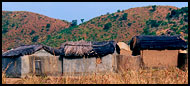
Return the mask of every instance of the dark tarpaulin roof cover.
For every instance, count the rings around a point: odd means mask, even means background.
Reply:
[[[84,54],[84,56],[88,56],[90,57],[97,56],[95,57],[100,56],[101,57],[106,55],[114,53],[116,46],[116,42],[112,41],[103,41],[101,42],[91,42],[92,44],[92,51],[91,49],[88,53]],[[62,47],[58,50],[60,51],[60,55],[65,56],[64,47]],[[69,55],[65,55],[68,56],[79,56],[77,55],[72,53]],[[75,46],[79,46],[81,45],[77,45]]]
[[[10,50],[2,54],[4,55],[1,56],[6,57],[14,57],[26,55],[30,55],[41,49],[42,49],[42,45],[25,45],[21,46],[12,50]]]
[[[57,56],[62,55],[60,56],[65,56],[64,47],[60,47],[59,49],[54,48],[44,45],[23,45],[25,46],[21,46],[12,50],[10,50],[2,54],[4,55],[1,56],[6,57],[16,57],[26,55],[30,55],[41,49],[43,49],[53,55]],[[104,41],[102,42],[91,42],[92,44],[92,50],[91,50],[86,54],[84,55],[87,56],[101,56],[99,57],[114,53],[116,46],[116,42],[112,41]],[[71,53],[71,54],[67,56],[78,56],[78,55]],[[81,45],[77,45],[75,46],[79,46]],[[67,46],[69,46],[68,44]]]
[[[183,40],[179,37],[181,36],[160,36],[144,35],[139,35],[141,36],[137,36],[133,37],[130,43],[130,46],[131,50],[135,50],[135,47],[137,50],[137,48],[141,50],[147,49],[154,50],[162,50],[166,49],[171,50],[176,50],[180,49],[184,50],[187,49],[187,43]]]
[[[59,53],[61,53],[59,49],[53,48],[45,45],[44,44],[43,49],[51,54],[57,56],[61,54]]]

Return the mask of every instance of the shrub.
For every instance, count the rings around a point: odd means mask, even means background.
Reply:
[[[168,22],[162,21],[161,25],[163,26],[168,24]]]
[[[184,39],[187,40],[188,40],[188,36],[184,36]]]
[[[7,50],[11,50],[13,48],[9,47],[8,46]]]
[[[150,11],[150,12],[154,12],[156,9],[156,5],[153,5],[151,10]]]
[[[81,19],[82,24],[84,21],[84,19]]]
[[[112,40],[117,38],[117,34],[113,33],[115,34],[111,34],[111,38]]]
[[[126,13],[124,13],[120,19],[121,20],[127,20],[128,14]]]
[[[119,15],[118,14],[113,17],[115,19],[117,19]]]
[[[35,33],[35,31],[33,29],[30,34],[31,35]]]
[[[148,35],[149,33],[149,28],[147,27],[143,29],[143,33],[144,35]]]
[[[36,36],[34,36],[32,40],[32,42],[37,42],[37,41],[39,37],[38,35]]]
[[[188,7],[182,7],[181,10],[182,13],[188,13]]]
[[[50,24],[48,24],[47,23],[46,28],[50,28]]]
[[[186,15],[184,15],[184,21],[187,22],[188,22],[188,14]]]
[[[72,22],[71,26],[76,26],[77,24],[77,20],[72,20]]]
[[[3,28],[2,33],[3,34],[7,33],[8,32],[8,28]]]
[[[128,26],[131,26],[132,23],[128,23]]]
[[[24,29],[23,30],[22,28],[21,33],[23,33]]]
[[[14,22],[11,26],[12,27],[16,26],[15,25]]]
[[[124,13],[124,10],[122,10],[122,13]]]
[[[156,35],[156,31],[152,31],[149,35]]]
[[[158,27],[161,23],[162,21],[153,20],[150,20],[146,21],[147,26],[148,25],[151,25],[152,29],[154,27]]]
[[[109,30],[112,26],[111,22],[110,21],[109,23],[105,24],[103,29],[105,30]]]
[[[188,33],[188,25],[184,25],[186,26],[181,27],[181,30],[184,30],[184,33]]]
[[[180,34],[181,30],[179,28],[176,32],[176,34]]]

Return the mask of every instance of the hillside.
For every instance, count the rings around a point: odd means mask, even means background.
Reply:
[[[56,47],[60,46],[62,42],[69,41],[75,41],[83,39],[89,41],[102,41],[109,40],[122,41],[128,43],[133,36],[142,34],[147,35],[174,35],[181,34],[187,41],[188,33],[188,7],[185,7],[180,9],[176,7],[170,6],[153,6],[139,7],[121,11],[118,10],[117,12],[111,14],[107,13],[106,15],[102,15],[94,18],[77,26],[71,27],[60,31],[54,36],[50,37],[41,43],[51,46]]]
[[[171,6],[153,6],[140,7],[119,11],[121,10],[117,10],[117,12],[111,14],[107,13],[107,14],[96,17],[88,21],[76,26],[74,26],[69,22],[52,18],[38,14],[30,12],[25,12],[17,11],[13,12],[9,11],[2,11],[2,42],[3,50],[7,50],[24,44],[44,44],[53,47],[60,47],[61,43],[68,41],[77,41],[82,39],[89,41],[98,41],[115,40],[116,42],[121,41],[128,43],[133,36],[142,34],[145,35],[176,35],[181,34],[186,41],[188,37],[188,7],[179,8]]]
[[[47,35],[53,35],[57,33],[57,31],[59,31],[69,27],[70,25],[70,23],[66,21],[52,18],[42,15],[35,13],[23,11],[2,11],[2,49],[5,50],[20,46],[21,45],[33,44],[40,43],[46,39],[47,39]]]

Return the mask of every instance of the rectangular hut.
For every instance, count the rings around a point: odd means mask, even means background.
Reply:
[[[143,61],[144,67],[147,68],[149,67],[154,68],[159,68],[172,67],[176,67],[181,64],[185,64],[183,63],[179,63],[179,60],[184,59],[184,58],[179,57],[179,51],[182,50],[186,50],[187,48],[187,43],[178,36],[161,36],[143,35],[139,35],[141,36],[137,36],[133,37],[130,43],[130,48],[132,51],[132,55],[136,56],[139,55],[140,55]]]
[[[96,72],[98,73],[113,72],[117,69],[116,62],[116,57],[117,53],[115,48],[116,44],[114,41],[98,42],[88,42],[81,40],[82,41],[72,42],[67,42],[62,45],[60,49],[60,52],[62,52],[60,56],[63,58],[63,67],[62,65],[63,73],[64,75],[69,74],[76,74],[74,75],[81,74],[87,74]]]
[[[27,45],[25,46],[21,46],[12,50],[6,51],[8,52],[3,53],[2,58],[2,71],[5,71],[6,75],[6,77],[24,77],[27,75],[33,74],[38,75],[51,75],[55,76],[62,75],[62,60],[60,60],[59,56],[55,56],[56,52],[53,54],[54,53],[50,53],[50,50],[44,49],[42,45]]]

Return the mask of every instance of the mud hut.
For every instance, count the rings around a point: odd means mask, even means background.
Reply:
[[[120,55],[117,55],[117,72],[121,72],[125,71],[132,70],[138,71],[141,67],[142,63],[142,61],[140,57],[141,56],[132,56],[132,50],[131,52],[130,48],[126,43],[122,42],[118,42],[117,45],[119,46],[120,50]]]
[[[132,55],[136,56],[139,55],[140,55],[143,61],[145,69],[147,67],[159,68],[166,67],[175,67],[179,65],[180,64],[184,64],[177,61],[180,59],[184,59],[179,57],[178,58],[179,52],[179,50],[183,50],[187,49],[187,43],[178,36],[153,36],[149,35],[145,36],[146,35],[139,35],[141,36],[137,36],[133,37],[130,43],[130,48],[132,51]]]
[[[116,70],[116,54],[117,56],[116,47],[116,43],[113,41],[94,42],[87,42],[83,40],[75,42],[67,42],[63,44],[59,50],[60,51],[60,55],[63,59],[63,74],[83,74],[81,73],[86,74],[96,72],[114,72],[112,71]]]
[[[49,49],[49,51],[48,50],[48,49],[43,49],[45,48],[41,45],[23,45],[25,46],[21,46],[12,50],[6,51],[8,52],[3,53],[2,58],[2,71],[5,71],[7,77],[25,77],[25,76],[30,74],[41,75],[60,75],[62,74],[61,65],[62,67],[61,63],[62,63],[58,56],[56,56],[52,53],[53,54],[49,53],[50,52],[54,52],[52,49],[52,51]]]

